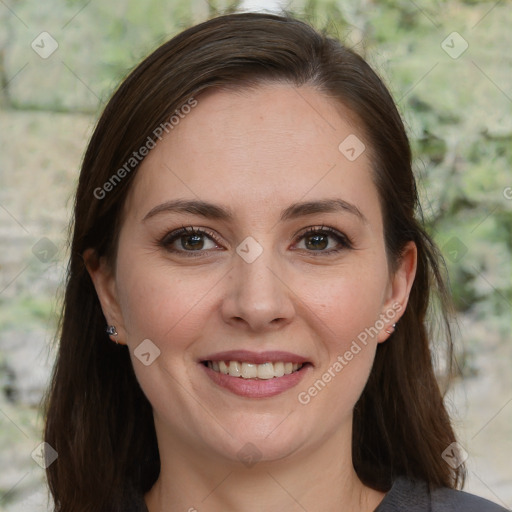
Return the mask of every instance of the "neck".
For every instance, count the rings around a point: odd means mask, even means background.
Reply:
[[[353,469],[351,454],[351,437],[340,433],[321,445],[299,450],[279,460],[271,461],[259,461],[249,467],[240,462],[227,459],[220,461],[218,454],[208,457],[203,453],[193,453],[184,444],[164,443],[159,439],[162,463],[159,477],[152,489],[145,495],[148,512],[169,512],[188,511],[229,512],[233,511],[256,512],[271,509],[302,512],[306,511],[345,511],[372,512],[383,498],[384,494],[364,486]]]

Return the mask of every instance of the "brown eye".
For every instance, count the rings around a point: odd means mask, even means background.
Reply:
[[[305,249],[309,252],[315,252],[323,254],[329,254],[338,252],[344,249],[349,249],[353,247],[348,237],[337,231],[331,228],[323,226],[319,228],[311,228],[299,236],[299,241],[304,240]]]
[[[329,244],[329,235],[316,233],[305,237],[306,243],[306,248],[316,250],[322,249],[326,249]]]
[[[190,227],[184,227],[180,229],[167,234],[159,243],[162,247],[171,252],[184,254],[196,252],[201,253],[209,249],[214,249],[218,247],[213,234],[203,230]],[[212,244],[209,248],[208,243]]]
[[[203,235],[199,234],[195,234],[191,235],[180,235],[181,248],[189,250],[199,250],[203,248],[204,244],[204,240],[202,239]]]

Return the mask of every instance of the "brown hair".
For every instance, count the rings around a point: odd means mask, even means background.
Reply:
[[[60,325],[60,345],[47,400],[45,439],[58,453],[58,460],[47,468],[47,478],[58,511],[67,512],[117,510],[127,485],[145,494],[158,478],[160,464],[151,407],[136,379],[126,347],[112,343],[105,332],[105,319],[83,259],[84,250],[93,248],[97,256],[106,256],[114,266],[123,203],[138,166],[134,166],[101,200],[94,191],[103,186],[175,111],[200,92],[213,87],[246,87],[265,81],[279,81],[299,86],[309,84],[347,107],[359,121],[372,156],[373,172],[381,203],[387,251],[391,266],[397,262],[406,243],[412,240],[418,248],[417,272],[407,307],[390,341],[379,345],[370,378],[354,410],[353,464],[363,483],[385,491],[399,474],[426,480],[431,487],[460,485],[464,479],[464,467],[452,470],[440,455],[455,439],[432,365],[426,317],[432,295],[439,297],[441,316],[445,323],[450,359],[452,345],[446,308],[449,303],[443,279],[441,256],[418,220],[419,204],[411,163],[411,151],[402,120],[385,85],[362,58],[336,40],[291,17],[266,14],[248,13],[223,15],[187,29],[157,49],[130,73],[114,94],[100,118],[84,157],[74,205],[74,226],[65,295]]]

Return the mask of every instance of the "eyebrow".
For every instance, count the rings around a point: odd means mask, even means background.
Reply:
[[[231,209],[205,201],[197,200],[176,199],[165,202],[156,206],[149,211],[142,220],[145,221],[157,215],[164,213],[183,213],[196,215],[210,219],[224,221],[232,221],[235,216]],[[283,210],[280,217],[280,221],[292,220],[304,216],[320,213],[334,213],[345,212],[353,215],[363,222],[367,224],[368,220],[355,205],[339,198],[295,203]]]

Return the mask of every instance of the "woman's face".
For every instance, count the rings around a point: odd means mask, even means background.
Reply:
[[[378,343],[387,340],[391,326],[404,311],[415,269],[415,249],[411,244],[397,272],[391,275],[386,255],[379,198],[371,176],[368,152],[363,149],[361,132],[339,105],[313,88],[276,84],[240,91],[209,91],[196,98],[198,103],[146,157],[136,175],[125,204],[115,273],[110,274],[105,262],[92,275],[108,322],[116,326],[119,340],[127,344],[138,381],[153,407],[158,438],[207,456],[237,460],[248,456],[269,461],[317,449],[327,440],[342,435],[349,442],[353,408],[367,381]],[[178,233],[183,226],[198,233]]]

